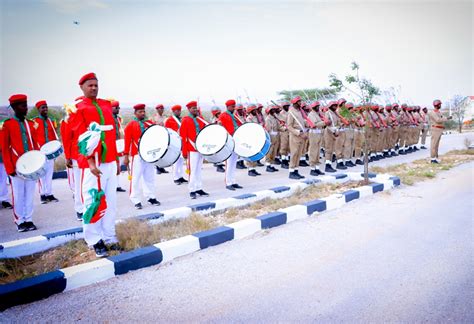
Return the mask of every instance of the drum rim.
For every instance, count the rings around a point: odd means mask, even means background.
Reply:
[[[261,126],[264,131],[266,140],[264,141],[262,146],[258,152],[250,156],[246,156],[238,155],[241,157],[245,159],[247,158],[248,159],[261,153],[262,149],[267,145],[267,141],[269,141],[270,142],[269,146],[271,146],[271,138],[270,138],[269,134],[265,128],[259,124],[254,122],[247,122],[243,124],[238,128],[238,129],[244,125],[249,124],[255,124]],[[235,131],[234,134],[235,136]],[[235,147],[235,142],[234,145]]]
[[[165,156],[168,151],[168,149],[171,139],[170,140],[170,135],[167,128],[163,126],[154,124],[148,127],[141,135],[139,139],[138,146],[138,154],[143,161],[149,163],[155,163],[160,160],[163,156]],[[151,162],[148,162],[143,159],[142,155],[139,148],[140,148],[140,143],[142,138],[146,131],[155,126],[159,126],[165,128],[166,132],[167,130],[168,138],[168,142],[166,148],[166,149],[160,158]]]
[[[210,154],[204,154],[200,152],[199,151],[197,148],[197,136],[206,128],[210,126],[219,126],[225,129],[222,125],[214,124],[208,124],[201,130],[200,131],[196,137],[196,151],[202,155],[203,157],[206,156],[211,156],[216,155],[221,151],[222,151],[225,146],[225,145],[220,148],[219,150],[214,153]],[[226,141],[223,143],[227,143],[228,137],[231,134],[229,134],[226,129]],[[235,145],[235,141],[232,142],[234,143],[233,146],[232,151],[234,151]]]

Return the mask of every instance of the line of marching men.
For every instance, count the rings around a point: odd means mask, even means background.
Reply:
[[[297,169],[301,166],[310,166],[312,176],[323,174],[321,163],[325,172],[335,172],[334,167],[342,170],[362,163],[364,140],[368,143],[371,161],[395,155],[408,153],[418,149],[416,145],[421,137],[421,148],[424,148],[428,124],[426,108],[391,105],[354,106],[343,99],[332,101],[324,106],[318,102],[307,104],[299,97],[292,98],[291,102],[269,105],[262,114],[263,106],[259,104],[249,104],[245,107],[234,100],[226,100],[224,112],[213,106],[211,121],[204,120],[196,101],[189,102],[186,106],[188,113],[182,118],[182,107],[178,105],[171,106],[171,116],[165,117],[163,105],[158,105],[152,119],[146,116],[144,104],[134,105],[134,117],[124,128],[120,114],[120,105],[118,101],[103,100],[98,98],[98,79],[94,73],[88,73],[79,80],[79,85],[84,95],[76,99],[74,105],[66,106],[66,116],[61,123],[60,128],[70,187],[74,194],[74,206],[78,220],[82,220],[85,240],[89,246],[93,247],[98,257],[106,255],[108,249],[118,248],[115,232],[116,200],[117,192],[125,191],[118,182],[121,165],[125,165],[129,173],[130,187],[130,199],[137,209],[142,209],[141,198],[142,192],[150,205],[160,205],[155,195],[155,174],[167,171],[141,159],[138,150],[140,137],[149,126],[161,125],[174,130],[180,135],[182,142],[182,155],[173,166],[173,181],[179,185],[187,183],[190,197],[209,196],[203,189],[202,174],[203,157],[196,149],[196,139],[200,131],[209,123],[220,123],[231,136],[244,123],[253,122],[264,126],[270,136],[271,144],[268,153],[262,162],[244,162],[234,153],[222,164],[216,164],[216,172],[225,172],[225,188],[232,191],[243,188],[236,181],[236,168],[246,168],[250,177],[258,176],[257,167],[266,165],[266,172],[277,172],[276,164],[289,170],[289,178],[294,179],[304,178]],[[0,132],[3,163],[0,164],[1,198],[3,207],[11,207],[8,197],[8,189],[2,187],[8,175],[12,190],[12,199],[14,220],[20,232],[37,229],[32,220],[35,182],[18,176],[16,161],[26,152],[36,150],[49,141],[58,139],[55,122],[48,117],[47,103],[43,100],[35,104],[40,116],[33,120],[26,119],[28,108],[26,95],[12,95],[9,100],[15,116],[4,121]],[[44,167],[48,170],[40,180],[40,192],[42,204],[57,200],[52,193],[51,183],[54,164],[54,160]],[[102,128],[98,143],[92,154],[86,154],[87,138],[81,139],[94,122]],[[123,148],[117,148],[117,140],[124,140]]]

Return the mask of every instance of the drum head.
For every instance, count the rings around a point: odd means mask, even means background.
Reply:
[[[196,141],[196,147],[197,151],[203,155],[212,155],[220,151],[225,145],[227,141],[228,132],[223,126],[216,124],[210,124],[203,128],[198,135]]]
[[[163,157],[167,150],[170,140],[168,131],[165,127],[157,125],[153,125],[146,129],[142,135],[139,141],[138,148],[140,157],[146,162],[153,163]]]
[[[61,143],[57,140],[52,140],[52,141],[45,143],[39,150],[45,154],[49,154],[55,152],[59,149],[61,148]]]
[[[34,151],[29,151],[20,156],[16,163],[16,168],[18,174],[26,175],[33,174],[44,166],[46,162],[46,156],[41,152],[37,150],[32,150]]]
[[[264,128],[260,125],[256,123],[245,123],[238,128],[235,132],[233,137],[235,142],[235,146],[234,150],[236,154],[242,157],[250,157],[260,152],[264,146],[266,141],[266,132]]]

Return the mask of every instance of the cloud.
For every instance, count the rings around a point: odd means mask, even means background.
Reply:
[[[83,10],[92,9],[106,9],[110,6],[101,0],[43,0],[46,4],[52,7],[57,11],[63,13],[77,13]]]

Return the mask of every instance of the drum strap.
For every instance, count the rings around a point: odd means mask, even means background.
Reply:
[[[303,125],[301,123],[296,117],[293,113],[294,112],[289,111],[289,113],[294,119],[297,123],[303,132],[305,131],[305,129]]]
[[[238,127],[238,125],[235,118],[234,114],[228,110],[225,112],[231,117],[233,124],[234,128],[234,132]]]
[[[133,119],[139,123],[140,131],[140,132],[142,135],[145,130],[145,124],[143,120],[139,120],[138,118],[134,117]]]
[[[21,137],[22,142],[24,151],[25,152],[29,151],[28,138],[27,134],[27,130],[28,128],[28,132],[29,134],[29,129],[28,122],[25,118],[24,122],[20,121],[15,115],[13,118],[18,121],[20,127]],[[33,144],[31,140],[31,136],[32,135],[28,134],[29,135],[32,147],[33,149]],[[26,130],[25,125],[26,123],[27,127],[27,128]]]
[[[49,118],[48,120],[50,125],[51,125],[52,128],[55,135],[55,139],[58,140],[59,140],[59,138],[56,131],[55,127],[51,119]]]
[[[173,113],[172,116],[175,120],[178,125],[178,132],[181,126],[181,122],[178,117],[176,117]]]
[[[45,138],[45,142],[46,144],[49,140],[48,127],[47,119],[49,118],[45,117],[44,117],[40,115],[40,118],[43,122],[44,132]]]
[[[105,141],[105,132],[103,131],[101,131],[101,139],[102,151],[101,162],[105,162],[105,160],[107,152],[107,147]],[[94,99],[92,102],[96,109],[99,115],[100,119],[100,125],[105,125],[105,120],[101,109],[97,102]]]

